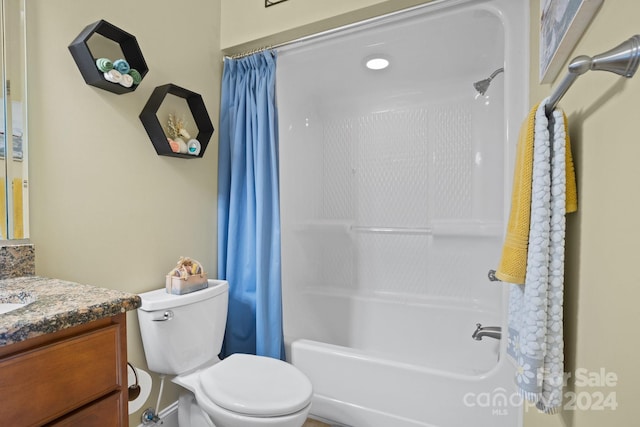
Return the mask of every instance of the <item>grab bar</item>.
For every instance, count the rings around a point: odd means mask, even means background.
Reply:
[[[390,227],[368,226],[351,226],[350,229],[355,232],[370,233],[393,234],[404,234],[427,235],[432,235],[434,231],[430,228],[424,227],[417,228],[403,227]]]

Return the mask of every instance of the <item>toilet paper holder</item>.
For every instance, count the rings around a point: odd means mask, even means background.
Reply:
[[[127,362],[128,367],[133,371],[135,379],[135,384],[129,386],[128,389],[128,401],[130,402],[134,400],[139,396],[141,392],[141,388],[139,384],[137,372],[135,368],[131,363]]]

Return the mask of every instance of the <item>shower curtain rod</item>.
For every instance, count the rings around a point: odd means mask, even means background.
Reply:
[[[380,17],[376,17],[368,20],[345,25],[343,26],[334,28],[317,33],[312,34],[295,39],[271,45],[264,46],[252,49],[247,51],[234,54],[225,55],[224,58],[234,59],[238,59],[246,57],[256,53],[263,52],[263,51],[276,49],[294,44],[311,40],[324,36],[332,34],[342,30],[353,28],[357,27],[374,20],[380,19]]]
[[[324,36],[330,35],[346,29],[355,28],[365,24],[383,18],[381,17],[375,17],[370,19],[330,29],[291,40],[271,45],[264,46],[249,50],[241,53],[225,55],[225,58],[238,59],[246,57],[256,53],[280,48],[315,39]],[[396,12],[383,16],[385,17],[407,11],[404,10]],[[408,9],[411,10],[421,6],[419,6]]]
[[[469,0],[435,0],[429,3],[421,4],[410,7],[360,21],[333,28],[323,31],[294,39],[271,45],[264,46],[233,54],[225,54],[223,58],[236,59],[243,58],[263,51],[276,49],[288,46],[326,36],[342,31],[360,27],[367,24],[405,13],[411,13],[412,11],[427,7],[431,8],[446,7],[442,5],[445,1],[449,7],[458,3],[462,3]]]
[[[271,50],[277,47],[278,46],[264,46],[240,53],[228,55],[225,55],[225,58],[234,59],[239,59],[250,56],[254,54],[266,51]]]
[[[632,78],[640,64],[640,35],[634,35],[634,36],[608,51],[592,57],[582,55],[573,59],[568,67],[568,73],[563,79],[549,98],[549,100],[545,106],[545,113],[547,117],[550,117],[553,110],[557,105],[560,100],[579,76],[590,70],[599,70],[612,72],[627,78]]]

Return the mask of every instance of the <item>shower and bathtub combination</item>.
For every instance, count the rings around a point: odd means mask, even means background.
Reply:
[[[508,0],[448,0],[435,2],[307,39],[278,49],[277,94],[279,113],[284,328],[288,358],[312,380],[314,391],[311,415],[332,424],[360,427],[513,427],[521,424],[512,364],[504,357],[506,345],[497,328],[505,325],[506,286],[487,279],[487,272],[498,264],[508,209],[516,135],[527,110],[528,60],[528,2]],[[367,68],[371,59],[383,65]],[[477,332],[477,323],[491,327]]]

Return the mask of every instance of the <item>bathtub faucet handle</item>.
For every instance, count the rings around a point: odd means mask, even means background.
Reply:
[[[500,278],[499,280],[496,275],[496,270],[495,270],[492,269],[488,271],[488,277],[489,281],[496,282],[500,282]]]
[[[476,337],[479,331],[481,331],[482,327],[481,323],[476,323],[476,329],[472,335],[472,338],[476,339]]]

